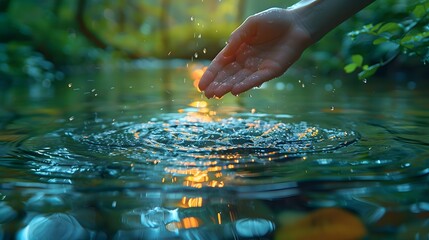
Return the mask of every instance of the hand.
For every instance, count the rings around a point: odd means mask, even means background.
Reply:
[[[308,32],[297,16],[289,10],[277,8],[272,8],[247,18],[245,22],[234,31],[231,35],[228,43],[223,50],[219,53],[208,67],[201,79],[198,87],[208,98],[215,97],[219,98],[229,92],[235,95],[237,95],[283,74],[294,62],[298,60],[304,50],[313,42]]]

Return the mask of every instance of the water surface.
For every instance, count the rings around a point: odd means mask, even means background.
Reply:
[[[340,209],[350,214],[363,224],[367,239],[416,239],[429,233],[429,201],[428,197],[429,135],[429,97],[425,93],[428,87],[424,80],[410,79],[374,79],[365,83],[352,79],[325,79],[312,76],[301,79],[285,76],[239,97],[228,96],[218,100],[206,100],[193,88],[192,77],[196,66],[178,62],[168,62],[163,65],[147,65],[133,69],[95,70],[69,76],[64,80],[45,87],[32,81],[3,88],[0,100],[0,239],[27,239],[39,235],[65,236],[88,239],[240,239],[257,238],[296,239],[294,233],[287,234],[293,224],[323,209]],[[328,230],[337,226],[327,224]]]

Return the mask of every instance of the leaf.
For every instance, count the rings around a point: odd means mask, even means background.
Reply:
[[[380,66],[380,63],[375,64],[370,66],[366,65],[363,68],[363,69],[358,75],[359,80],[363,80],[372,76],[373,76]]]
[[[393,22],[390,22],[385,24],[376,32],[379,34],[386,32],[393,33],[402,29],[401,25],[397,23]]]
[[[385,23],[381,22],[377,24],[372,27],[371,30],[373,33],[376,33],[379,28]]]
[[[356,64],[357,68],[358,67],[362,66],[363,60],[363,59],[362,55],[358,54],[354,54],[356,55],[352,55],[352,62]]]
[[[354,63],[351,63],[349,64],[344,67],[344,71],[347,73],[351,73],[355,71],[357,67],[358,66]]]
[[[412,12],[415,17],[418,18],[422,18],[427,12],[427,10],[426,10],[424,5],[417,5]]]
[[[378,38],[373,41],[373,45],[378,45],[386,42],[389,41],[388,39],[384,37],[379,37],[381,38]]]

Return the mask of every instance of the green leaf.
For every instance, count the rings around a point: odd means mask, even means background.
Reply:
[[[379,37],[381,38],[378,38],[373,41],[373,45],[378,45],[384,43],[388,41],[388,39],[384,37]]]
[[[418,18],[422,18],[427,12],[427,8],[426,10],[424,5],[417,5],[412,12],[415,17]]]
[[[357,67],[358,66],[354,63],[351,63],[349,64],[344,67],[344,71],[347,73],[351,73],[355,71]]]
[[[376,32],[379,34],[386,32],[393,33],[402,29],[401,25],[397,23],[393,22],[390,22],[385,24]]]
[[[373,33],[376,33],[379,28],[380,30],[380,27],[385,23],[381,22],[377,24],[372,27],[371,30]]]
[[[366,65],[362,68],[365,69],[361,71],[358,75],[359,80],[363,80],[370,77],[374,75],[380,66],[380,64],[378,63],[370,66]]]
[[[354,54],[356,55],[352,55],[352,61],[357,67],[361,67],[363,62],[363,58],[362,55],[358,54]]]

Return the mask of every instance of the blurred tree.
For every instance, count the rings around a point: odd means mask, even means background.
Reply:
[[[8,76],[16,76],[23,78],[55,79],[62,76],[55,71],[71,65],[81,65],[125,59],[150,58],[212,59],[225,44],[230,34],[247,16],[270,7],[287,7],[298,0],[206,0],[202,1],[188,0],[175,1],[167,0],[83,0],[74,1],[54,0],[39,1],[17,0],[0,0],[0,75],[2,79]],[[307,70],[309,66],[317,66],[322,75],[337,72],[342,68],[345,61],[352,61],[346,70],[350,72],[358,70],[365,76],[379,65],[386,65],[393,53],[394,61],[409,59],[418,55],[424,56],[428,46],[427,35],[427,0],[412,2],[404,0],[380,0],[332,32],[305,53],[299,66]],[[354,40],[347,36],[347,32],[365,25],[365,27],[352,33]],[[365,51],[370,46],[375,44],[374,51]],[[340,48],[338,42],[344,43]]]
[[[97,47],[104,49],[105,49],[109,46],[106,43],[93,32],[90,30],[86,24],[84,14],[85,16],[85,9],[87,4],[87,0],[78,0],[76,12],[76,21],[79,29],[82,34],[92,43]]]

